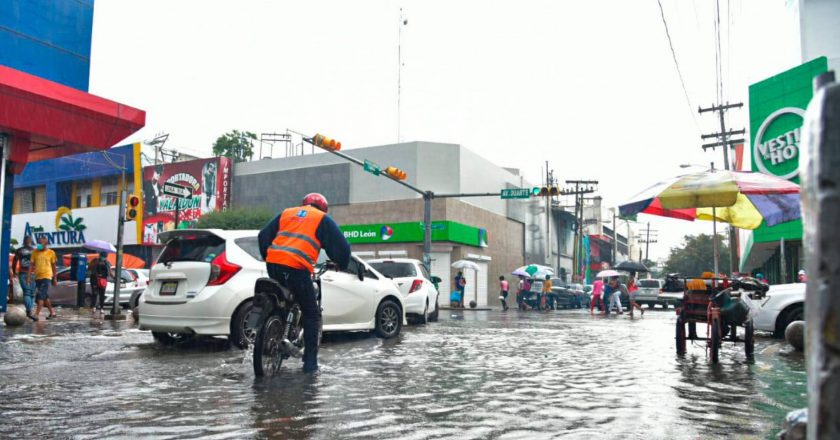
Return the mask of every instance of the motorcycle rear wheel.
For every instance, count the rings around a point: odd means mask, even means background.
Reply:
[[[258,330],[254,346],[253,359],[254,372],[257,377],[272,376],[278,373],[285,357],[283,351],[282,342],[284,338],[285,318],[277,314],[271,314],[264,322],[262,326]]]

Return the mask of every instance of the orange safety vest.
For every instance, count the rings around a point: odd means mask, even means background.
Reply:
[[[267,252],[266,262],[285,266],[297,269],[305,269],[312,272],[316,263],[322,246],[316,236],[316,232],[325,214],[316,208],[309,206],[303,206],[285,209],[280,217],[278,232]]]

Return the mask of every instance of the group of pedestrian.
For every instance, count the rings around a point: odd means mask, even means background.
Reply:
[[[42,310],[45,306],[50,314],[45,319],[50,320],[57,316],[49,298],[49,287],[57,284],[56,276],[57,272],[56,268],[57,258],[55,252],[49,248],[49,242],[46,236],[42,236],[37,245],[33,245],[33,238],[27,235],[23,240],[23,245],[15,251],[12,263],[12,276],[17,278],[23,292],[24,302],[27,317],[34,321],[39,321]]]
[[[636,282],[636,272],[630,272],[628,279],[627,284],[622,283],[619,276],[614,276],[606,277],[606,282],[599,278],[594,281],[590,306],[590,313],[594,313],[595,308],[600,308],[602,314],[609,315],[613,310],[618,314],[623,314],[624,312],[621,300],[622,295],[627,295],[629,303],[629,313],[632,318],[634,315],[634,310],[637,309],[644,315],[644,310],[635,300],[635,296],[639,289]]]
[[[533,278],[519,275],[519,285],[517,290],[516,299],[517,304],[520,310],[528,310],[528,309],[545,311],[556,309],[557,296],[553,289],[553,285],[550,275],[546,275],[542,278],[535,277]],[[508,309],[506,302],[509,287],[509,283],[501,275],[500,280],[501,289],[503,292],[502,296],[506,299],[502,301],[504,311]],[[529,300],[535,293],[537,296],[536,300]]]

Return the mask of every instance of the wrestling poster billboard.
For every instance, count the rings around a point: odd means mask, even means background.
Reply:
[[[186,229],[194,227],[202,215],[212,212],[226,210],[230,207],[232,174],[231,161],[227,156],[143,167],[143,245],[158,245],[158,234],[175,229]],[[164,186],[167,183],[189,188],[190,195],[184,199],[164,193]]]

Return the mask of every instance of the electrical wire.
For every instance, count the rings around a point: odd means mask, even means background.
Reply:
[[[661,15],[662,20],[672,56],[674,63],[684,94],[691,116],[698,133],[700,132],[700,127],[694,112],[694,108],[689,97],[685,83],[678,61],[670,34],[667,22],[661,0],[657,0]]]

